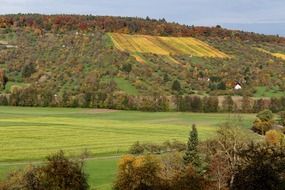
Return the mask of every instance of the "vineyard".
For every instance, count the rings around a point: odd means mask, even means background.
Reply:
[[[157,36],[137,35],[132,35],[113,33],[109,33],[110,36],[116,48],[122,51],[128,52],[133,54],[136,53],[141,53],[145,54],[150,53],[154,54],[167,56],[172,55],[187,55],[201,57],[209,57],[224,58],[228,58],[229,56],[222,52],[199,40],[191,37],[161,37]]]
[[[273,53],[266,50],[259,48],[255,48],[260,51],[271,55],[277,58],[279,58],[285,60],[285,54],[281,53]]]
[[[282,59],[285,60],[285,54],[279,53],[273,53],[272,55],[274,56]]]

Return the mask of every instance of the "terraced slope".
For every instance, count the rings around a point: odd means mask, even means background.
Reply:
[[[172,55],[190,55],[200,57],[211,57],[224,58],[228,58],[229,56],[222,52],[199,40],[194,38],[188,37],[161,37],[157,36],[137,35],[131,35],[115,33],[109,33],[110,36],[116,48],[122,51],[125,51],[131,53],[150,53],[167,56]]]

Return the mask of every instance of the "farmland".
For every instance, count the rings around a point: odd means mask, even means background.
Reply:
[[[119,156],[127,151],[130,145],[136,141],[156,143],[160,143],[164,141],[176,139],[182,141],[186,141],[190,128],[193,123],[197,125],[200,139],[204,140],[213,137],[217,128],[219,123],[234,120],[237,116],[230,114],[209,114],[172,112],[166,113],[152,113],[129,111],[122,111],[69,108],[34,108],[12,107],[0,107],[0,144],[1,148],[0,153],[0,165],[1,175],[12,168],[22,167],[24,163],[31,161],[37,162],[43,159],[47,155],[63,149],[69,156],[76,156],[82,153],[86,148],[93,158],[87,161],[87,171],[90,176],[91,184],[102,187],[110,187],[110,179],[114,178],[117,158],[113,156]],[[246,131],[249,127],[255,116],[250,114],[241,114],[240,119]]]
[[[220,51],[197,39],[190,37],[161,37],[157,36],[137,35],[132,35],[113,33],[109,33],[116,48],[122,51],[133,53],[139,52],[140,53],[150,53],[167,56],[172,55],[190,55],[200,57],[208,57],[225,58],[230,57],[224,53]]]

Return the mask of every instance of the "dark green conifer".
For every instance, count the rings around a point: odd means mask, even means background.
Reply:
[[[185,154],[183,158],[185,164],[190,164],[190,162],[193,166],[198,167],[200,166],[200,159],[198,153],[198,148],[197,150],[198,144],[198,132],[194,123],[192,126],[192,131],[190,133],[189,137]]]

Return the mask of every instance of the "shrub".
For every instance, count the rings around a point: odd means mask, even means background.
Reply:
[[[146,153],[157,154],[161,154],[167,152],[172,152],[176,151],[180,152],[185,150],[186,148],[186,144],[179,141],[175,140],[173,141],[166,141],[163,143],[162,144],[148,143],[141,144],[140,142],[136,142],[130,147],[129,152],[130,154],[134,154],[134,155]]]
[[[181,154],[166,154],[161,157],[157,157],[149,155],[136,157],[128,155],[122,158],[119,163],[119,168],[117,178],[114,185],[114,189],[119,190],[174,190],[204,190],[208,189],[209,181],[205,178],[196,172],[196,170],[190,165],[185,166],[181,157]]]
[[[249,113],[253,111],[252,105],[251,104],[251,100],[248,96],[244,96],[242,99],[242,103],[241,101],[242,105],[241,104],[242,112],[244,113]]]
[[[170,142],[167,147],[172,151],[176,151],[180,152],[186,150],[186,146],[185,143],[180,142],[180,141],[175,140],[171,142]]]
[[[6,95],[4,94],[5,95],[0,95],[0,105],[6,106],[7,104],[8,106],[8,101]]]
[[[255,113],[259,112],[266,109],[267,108],[266,103],[267,102],[263,99],[259,99],[254,101],[253,110]]]
[[[204,105],[204,112],[214,112],[212,113],[218,112],[219,105],[219,101],[217,97],[206,97],[203,99]]]
[[[3,69],[0,69],[0,90],[5,89],[6,83],[8,82],[8,78],[7,78]]]
[[[261,144],[252,144],[247,147],[242,149],[239,149],[238,152],[240,159],[240,163],[238,168],[237,168],[233,183],[232,190],[257,190],[255,189],[264,190],[280,190],[285,188],[284,178],[285,174],[284,165],[285,167],[285,154],[284,147],[276,146],[268,146]]]
[[[263,135],[272,128],[273,122],[274,121],[262,121],[262,120],[258,118],[258,119],[255,120],[252,127],[252,130],[257,133]]]
[[[117,178],[114,185],[114,189],[119,190],[157,190],[162,189],[161,187],[162,181],[161,176],[160,178],[161,167],[159,160],[153,156],[147,155],[149,156],[140,157],[136,157],[127,155],[122,158],[119,163],[119,168]]]
[[[46,165],[41,168],[41,169],[44,174],[44,180],[47,187],[45,188],[52,190],[60,189],[61,190],[85,190],[89,188],[89,186],[87,182],[87,176],[83,170],[83,163],[70,160],[64,156],[64,154],[61,150],[60,152],[54,155],[49,156],[47,159],[48,161]]]
[[[70,160],[65,157],[62,151],[58,153],[50,156],[49,156],[45,165],[37,167],[30,166],[30,167],[24,170],[15,172],[10,174],[6,180],[0,184],[0,189],[3,190],[65,190],[86,190],[90,187],[87,182],[87,176],[83,170],[83,164],[84,163]]]
[[[30,64],[25,64],[22,68],[22,77],[26,78],[31,76],[35,71],[36,73],[36,69],[34,65],[35,64],[28,63]]]
[[[274,123],[273,118],[273,113],[269,110],[263,110],[257,114],[257,118],[254,122],[252,128],[253,131],[262,135],[266,135],[264,134],[271,129]]]
[[[172,90],[178,92],[176,93],[180,93],[181,89],[182,90],[180,82],[177,80],[175,80],[172,85]]]
[[[199,175],[191,165],[188,165],[185,170],[180,171],[173,179],[170,188],[172,190],[204,190],[209,189],[208,187],[209,183],[206,179]]]
[[[275,113],[276,113],[282,110],[283,106],[282,107],[281,99],[277,98],[273,98],[275,97],[271,98],[270,105],[270,110],[271,110]]]
[[[265,136],[265,140],[268,144],[275,145],[281,145],[283,144],[284,136],[281,132],[274,130],[270,130],[266,132]]]
[[[265,110],[264,110],[258,113],[257,116],[261,121],[271,121],[273,119],[273,115],[272,111],[271,111],[267,109]]]
[[[228,112],[232,112],[234,109],[234,102],[231,96],[226,96],[222,103],[223,111]]]
[[[41,179],[41,170],[32,166],[30,166],[22,170],[16,171],[9,174],[5,181],[1,182],[0,185],[0,189],[3,190],[43,190],[45,189]]]
[[[147,143],[143,145],[145,146],[144,147],[146,151],[147,152],[155,154],[161,154],[159,153],[164,152],[163,149],[164,147],[158,144],[151,143]]]
[[[138,141],[134,143],[130,148],[129,153],[132,154],[142,154],[144,151],[144,146],[139,143],[141,142]]]
[[[279,123],[281,125],[285,127],[285,111],[283,111],[279,113],[280,118]]]

